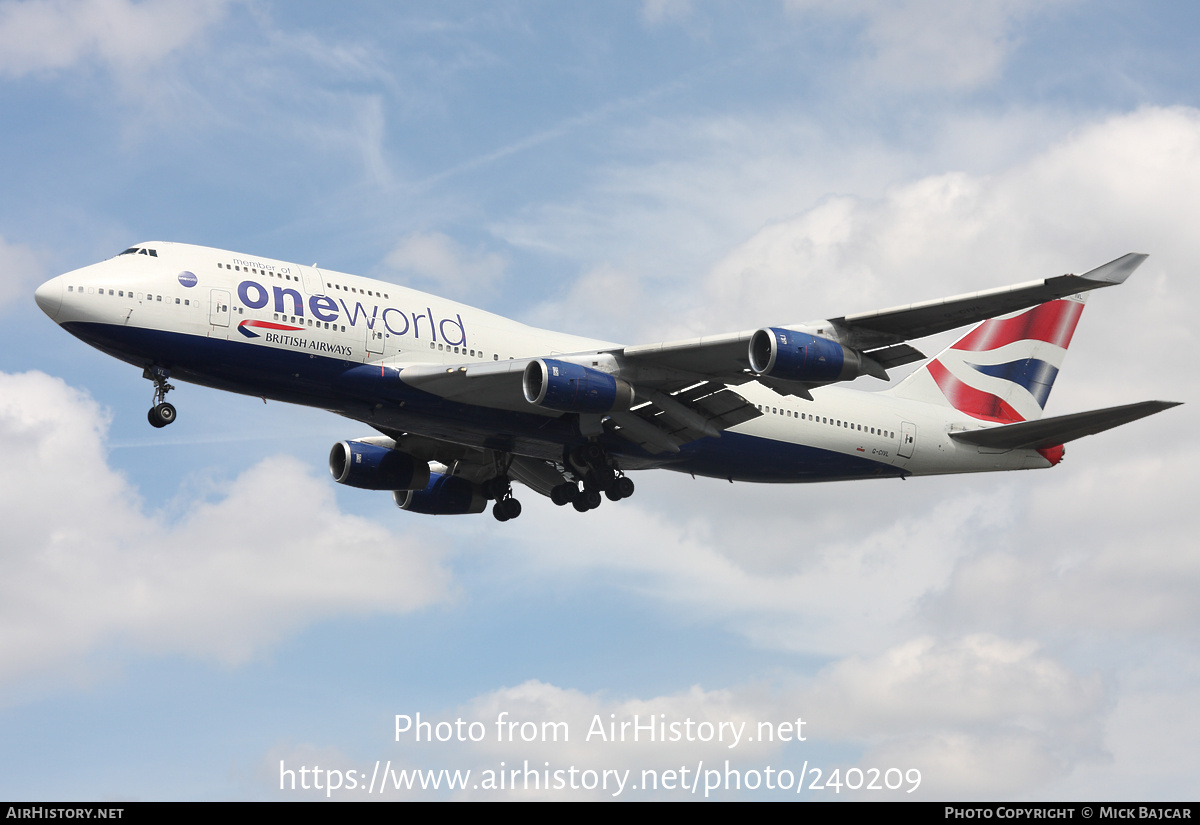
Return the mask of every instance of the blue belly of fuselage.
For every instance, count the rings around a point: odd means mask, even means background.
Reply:
[[[62,326],[86,343],[138,367],[159,366],[170,370],[172,378],[227,391],[329,410],[363,422],[382,431],[413,433],[454,443],[503,451],[559,462],[567,449],[585,441],[573,413],[556,417],[496,409],[450,401],[396,381],[389,384],[386,396],[371,395],[345,380],[345,375],[364,367],[363,363],[320,354],[152,329],[87,322],[68,322]],[[625,469],[659,468],[736,481],[788,483],[903,476],[903,470],[873,460],[807,445],[724,431],[720,438],[704,438],[684,444],[678,454],[652,454],[610,432],[601,439]]]

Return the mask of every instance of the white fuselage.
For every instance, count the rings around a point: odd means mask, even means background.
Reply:
[[[466,305],[389,283],[291,263],[183,244],[147,242],[129,253],[53,278],[37,290],[38,304],[59,324],[92,345],[139,367],[164,366],[177,378],[227,390],[330,409],[365,422],[461,444],[490,447],[501,441],[510,452],[552,460],[579,431],[569,415],[493,411],[481,406],[455,404],[418,392],[396,404],[366,404],[340,395],[337,376],[356,365],[373,364],[400,370],[410,366],[444,365],[447,369],[474,363],[619,350],[620,345],[534,328]],[[781,395],[753,380],[732,388],[763,412],[761,416],[689,445],[676,456],[652,456],[618,440],[611,445],[623,467],[655,466],[730,479],[785,482],[1017,469],[1051,466],[1036,450],[990,451],[951,440],[949,432],[986,425],[951,408],[836,386],[814,389],[811,400]]]

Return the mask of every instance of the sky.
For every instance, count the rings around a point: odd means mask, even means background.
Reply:
[[[0,798],[52,800],[738,799],[1195,800],[1200,720],[1200,557],[1195,548],[1200,458],[1195,415],[1200,197],[1200,13],[1192,3],[864,0],[737,3],[283,3],[264,0],[30,0],[0,3],[0,593]],[[636,496],[583,515],[524,490],[521,519],[422,516],[397,510],[386,495],[336,486],[325,467],[330,445],[371,431],[333,415],[181,384],[171,397],[180,419],[165,431],[146,425],[151,383],[57,328],[32,301],[39,282],[150,240],[194,243],[394,281],[552,329],[632,344],[826,318],[1093,268],[1130,251],[1151,256],[1125,285],[1093,294],[1046,410],[1050,416],[1155,398],[1186,405],[1071,445],[1053,471],[796,486],[733,484],[662,472],[636,474]],[[680,741],[608,741],[634,718],[678,725]],[[439,788],[367,787],[369,775],[432,770]],[[502,772],[550,771],[551,788],[498,787]],[[444,771],[472,771],[466,787],[448,791]]]

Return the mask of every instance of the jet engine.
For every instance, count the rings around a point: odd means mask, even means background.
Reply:
[[[428,464],[408,454],[374,443],[356,440],[336,443],[331,450],[329,458],[330,473],[337,482],[362,489],[394,491],[420,489],[429,484],[430,474]]]
[[[815,384],[849,380],[864,374],[887,379],[886,372],[878,363],[834,341],[801,332],[777,328],[765,328],[756,331],[751,337],[748,351],[751,368],[758,375],[781,379]]]
[[[468,481],[464,478],[433,472],[425,489],[407,490],[398,490],[394,492],[394,499],[397,506],[408,511],[433,515],[455,515],[480,513],[485,509],[488,499],[481,486]]]
[[[523,372],[522,384],[524,395],[528,402],[545,408],[567,412],[586,413],[605,413],[617,410],[628,410],[633,402],[635,392],[629,383],[606,373],[576,364],[552,359],[537,359],[528,364]]]

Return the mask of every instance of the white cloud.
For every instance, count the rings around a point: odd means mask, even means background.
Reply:
[[[34,251],[25,245],[8,243],[4,238],[0,236],[0,311],[12,303],[30,300],[33,290],[47,275],[44,263]]]
[[[690,0],[643,0],[641,15],[644,22],[651,26],[657,26],[661,24],[676,23],[685,20],[692,15],[693,9]]]
[[[0,376],[0,451],[7,457],[0,472],[0,519],[5,525],[5,542],[0,561],[0,680],[5,682],[48,668],[72,669],[93,650],[118,643],[160,652],[181,652],[231,663],[243,661],[268,644],[318,618],[347,613],[407,612],[446,598],[449,578],[418,527],[402,538],[376,524],[338,512],[328,481],[313,479],[300,464],[289,458],[269,458],[238,476],[216,501],[195,501],[176,523],[144,512],[135,488],[106,465],[103,447],[106,421],[94,402],[58,380],[39,373]]]
[[[859,763],[863,768],[916,767],[923,776],[917,798],[979,798],[1036,792],[1067,776],[1079,765],[1104,760],[1103,723],[1111,701],[1099,675],[1081,676],[1042,652],[1034,641],[1018,642],[985,634],[940,640],[924,637],[905,642],[875,657],[856,656],[837,662],[820,673],[804,704],[830,735],[865,740],[873,743]]]
[[[604,340],[622,340],[632,344],[631,336],[641,332],[634,321],[638,307],[645,307],[654,301],[646,294],[648,285],[630,271],[610,264],[601,264],[590,269],[570,284],[563,295],[554,296],[534,308],[522,320],[535,326],[568,331],[572,334],[591,336]],[[564,321],[564,311],[571,320],[569,329]]]
[[[494,291],[502,280],[506,266],[506,259],[498,253],[466,249],[447,235],[437,232],[418,232],[406,236],[385,256],[385,266],[395,271],[403,283],[412,280],[440,294],[469,300]]]
[[[995,501],[984,496],[959,496],[952,502],[919,505],[912,513],[889,509],[883,519],[864,518],[857,524],[847,524],[846,501],[833,492],[819,498],[830,505],[828,523],[819,523],[808,514],[823,512],[811,489],[784,488],[768,502],[747,487],[732,497],[728,483],[678,480],[679,498],[668,501],[653,493],[616,504],[605,503],[599,512],[607,521],[606,530],[572,531],[580,516],[568,507],[512,527],[533,568],[542,571],[605,570],[624,586],[702,621],[721,620],[768,648],[836,655],[845,649],[877,646],[902,631],[930,590],[946,580],[976,525],[989,522]],[[542,537],[567,530],[574,536],[570,554]],[[872,489],[852,498],[855,503],[870,499],[883,490],[877,482]],[[613,541],[613,535],[636,536],[637,541]],[[756,500],[752,508],[738,502],[748,496]]]
[[[121,72],[143,73],[170,54],[187,46],[225,13],[226,0],[191,2],[187,0],[149,0],[137,3],[126,0],[27,0],[0,4],[0,74],[14,76],[67,69],[92,61]]]
[[[866,310],[1090,268],[1130,251],[1151,252],[1151,262],[1123,289],[1124,299],[1142,305],[1153,292],[1149,281],[1162,266],[1173,272],[1200,253],[1200,243],[1178,229],[1200,220],[1200,208],[1191,194],[1200,183],[1200,113],[1190,109],[1149,109],[1091,124],[1029,159],[987,176],[951,171],[894,186],[882,198],[834,197],[795,218],[775,222],[732,251],[710,271],[705,290],[705,308],[693,323],[738,328],[781,316],[805,321],[821,310],[834,314]],[[1191,291],[1191,282],[1177,277],[1170,286],[1176,298]],[[1111,293],[1100,293],[1093,301],[1109,301]]]
[[[518,770],[518,785],[501,791],[468,788],[464,795],[477,798],[668,798],[694,796],[689,790],[654,788],[646,777],[703,765],[695,797],[731,797],[723,786],[726,765],[739,773],[789,770],[798,776],[804,762],[820,766],[824,776],[852,767],[916,769],[923,775],[915,798],[967,798],[995,793],[1036,792],[1081,766],[1103,760],[1103,718],[1111,703],[1099,676],[1081,676],[1040,650],[1037,643],[977,635],[938,641],[928,637],[911,639],[873,657],[852,656],[835,662],[810,679],[789,678],[785,684],[746,683],[715,691],[696,686],[674,693],[641,697],[617,697],[571,689],[536,680],[484,693],[456,708],[397,708],[406,718],[388,755],[392,769],[470,769],[472,783],[484,783],[486,771]],[[545,771],[567,780],[573,768],[577,779],[587,770],[603,781],[607,770],[625,775],[623,791],[609,775],[608,786],[589,789],[544,785]],[[323,749],[312,744],[290,749],[289,763]],[[895,790],[885,793],[863,791],[866,799],[914,798]],[[274,780],[280,754],[273,750],[262,773]],[[744,796],[768,795],[764,784],[755,792],[742,789]],[[359,764],[339,756],[340,768]],[[538,778],[525,779],[526,765]]]
[[[1046,4],[1019,0],[995,0],[966,4],[943,0],[906,0],[902,2],[859,0],[832,3],[827,0],[787,0],[788,9],[799,13],[810,12],[851,17],[864,20],[863,38],[871,55],[865,66],[870,82],[913,88],[931,87],[970,88],[983,84],[997,77],[1017,43],[1017,31],[1025,19],[1045,10]]]
[[[512,246],[570,260],[581,274],[597,268],[620,271],[646,298],[628,303],[618,328],[595,331],[599,337],[641,341],[691,336],[765,323],[767,318],[805,319],[826,308],[821,284],[804,281],[813,273],[793,265],[807,262],[780,259],[778,276],[792,291],[753,294],[767,310],[748,321],[724,314],[721,298],[703,290],[706,277],[723,258],[736,255],[778,227],[804,220],[817,225],[817,232],[835,232],[839,220],[855,220],[898,188],[932,176],[928,170],[961,169],[961,179],[987,181],[992,173],[1011,169],[1070,133],[1078,123],[1059,111],[1017,110],[1001,117],[957,112],[918,134],[884,144],[858,121],[829,123],[814,115],[791,111],[775,114],[655,120],[620,137],[626,159],[596,168],[593,183],[574,199],[540,204],[488,227]],[[855,306],[836,304],[827,308],[836,313],[882,306],[866,302],[875,283],[857,283],[830,272],[855,300]],[[577,315],[579,309],[560,299],[542,307],[536,320]],[[895,304],[929,296],[914,295],[912,282],[897,282]],[[731,279],[730,290],[739,289],[740,271],[719,268],[717,275]],[[793,292],[803,284],[804,298],[796,303]],[[1024,269],[1002,277],[1030,278]],[[934,253],[944,240],[934,234]],[[961,275],[966,265],[960,259],[955,273]],[[851,252],[843,264],[856,265]],[[693,311],[701,302],[709,312]]]
[[[1200,585],[1200,558],[1193,552],[1195,520],[1190,514],[1190,498],[1198,483],[1196,441],[1178,437],[1189,428],[1188,419],[1178,410],[1129,429],[1105,435],[1119,449],[1121,439],[1145,439],[1152,445],[1173,441],[1181,446],[1169,455],[1146,455],[1114,456],[1102,446],[1077,460],[1089,462],[1086,473],[1078,469],[1030,485],[1021,498],[1025,514],[1002,546],[987,547],[962,558],[944,591],[926,605],[931,619],[945,625],[985,627],[1052,636],[1060,635],[1129,638],[1163,637],[1194,641],[1200,614],[1194,595]],[[1076,451],[1068,444],[1068,456]]]
[[[1039,728],[1049,719],[1057,725],[1073,726],[1075,716],[1092,716],[1105,705],[1103,685],[1098,677],[1082,679],[1042,652],[1034,641],[1017,642],[989,635],[980,634],[940,641],[928,636],[907,641],[873,657],[854,656],[834,664],[820,673],[810,699],[822,712],[822,727],[832,732],[872,739],[900,734],[909,735],[947,727],[969,728],[992,725],[1019,728]]]

